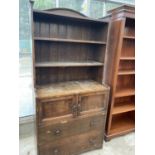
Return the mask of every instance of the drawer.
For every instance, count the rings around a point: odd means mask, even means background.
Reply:
[[[62,140],[58,140],[53,143],[48,143],[42,146],[38,146],[39,154],[40,155],[74,155],[82,153],[88,151],[96,149],[101,148],[103,143],[103,134],[102,130],[96,130],[88,133],[82,134],[81,134],[74,136],[69,137]]]
[[[38,141],[39,145],[42,145],[46,143],[55,141],[56,140],[64,138],[70,136],[86,132],[93,130],[100,129],[103,131],[104,131],[105,119],[105,114],[101,113],[99,113],[94,115],[88,116],[90,115],[81,116],[76,118],[72,118],[72,119],[67,121],[63,120],[58,123],[51,123],[53,124],[43,126],[38,128]]]

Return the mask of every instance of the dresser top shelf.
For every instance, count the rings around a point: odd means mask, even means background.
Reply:
[[[103,66],[103,63],[99,62],[91,61],[88,61],[84,62],[40,62],[35,64],[35,67],[78,67],[93,66]]]
[[[74,43],[89,44],[95,44],[104,45],[107,43],[103,41],[88,40],[84,40],[72,39],[55,38],[41,37],[34,37],[34,40],[37,41],[41,41],[56,42],[61,42],[70,43]]]
[[[59,97],[69,95],[73,95],[83,93],[90,93],[104,91],[108,90],[106,85],[103,85],[95,81],[91,80],[84,80],[82,81],[72,81],[64,82],[54,83],[49,85],[37,86],[36,93],[36,97],[39,99],[55,97]]]

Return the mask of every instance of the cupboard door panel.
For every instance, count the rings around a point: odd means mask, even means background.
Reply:
[[[96,111],[100,111],[105,110],[106,106],[106,94],[103,92],[99,92],[95,93],[83,94],[79,95],[78,106],[78,115],[83,114],[86,112],[86,113],[89,112],[87,113],[94,111],[94,110]]]
[[[49,99],[39,100],[37,103],[38,108],[39,122],[41,123],[43,121],[60,117],[70,116],[72,117],[76,116],[76,101],[74,96],[67,96],[65,97]]]

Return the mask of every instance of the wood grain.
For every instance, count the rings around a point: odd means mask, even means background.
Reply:
[[[97,82],[93,81],[89,80],[91,81],[85,80],[87,81],[73,81],[67,82],[55,83],[50,85],[38,86],[36,92],[37,98],[46,98],[57,97],[67,95],[82,93],[87,93],[104,91],[108,90],[106,89],[108,88],[102,85]]]

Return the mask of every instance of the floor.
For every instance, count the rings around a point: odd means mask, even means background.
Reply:
[[[134,133],[130,133],[130,134],[116,138],[115,138],[108,142],[105,142],[104,145],[103,149],[97,150],[82,154],[83,155],[134,155],[135,149],[135,135]],[[20,125],[19,128],[19,138],[20,136],[19,143],[20,141],[19,148],[19,155],[36,155],[36,147],[35,138],[34,127],[34,123],[32,122],[30,123],[25,123]]]

